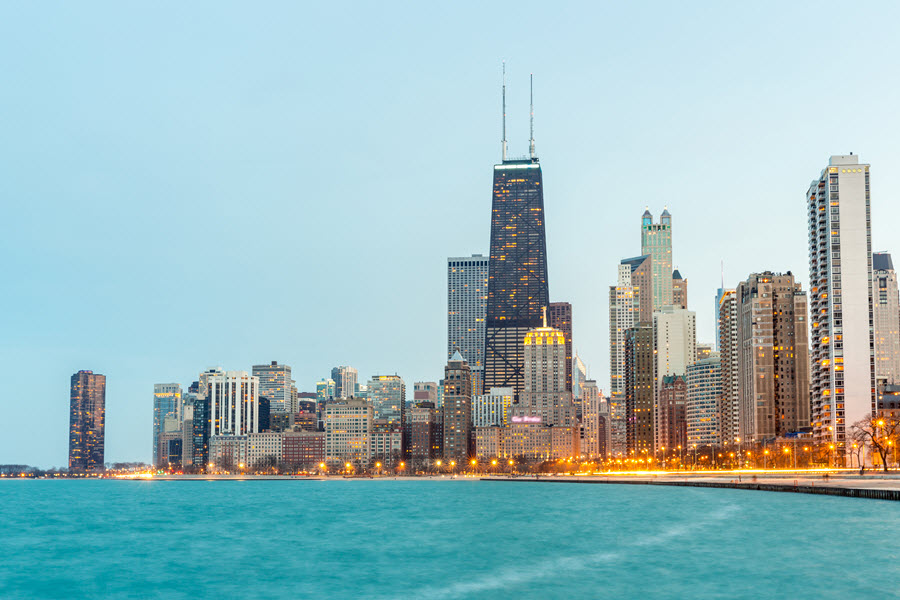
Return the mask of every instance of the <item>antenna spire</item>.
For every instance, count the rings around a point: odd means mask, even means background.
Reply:
[[[506,126],[506,95],[505,72],[505,59],[502,63],[502,138],[502,161],[507,161],[507,149]]]
[[[530,76],[530,156],[533,161],[536,157],[534,135],[534,116],[533,93],[533,72]]]
[[[721,289],[724,289],[724,259],[721,259]]]

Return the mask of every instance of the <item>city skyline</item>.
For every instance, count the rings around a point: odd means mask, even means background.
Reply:
[[[147,460],[152,443],[150,395],[154,384],[171,381],[186,386],[208,367],[245,371],[273,360],[291,366],[300,392],[312,391],[335,365],[354,365],[362,382],[379,373],[397,373],[408,383],[439,380],[446,362],[446,258],[488,253],[491,165],[498,162],[500,62],[507,58],[510,155],[527,154],[528,74],[535,72],[535,131],[544,172],[548,270],[554,279],[551,299],[572,302],[577,350],[605,395],[609,395],[607,297],[620,258],[638,255],[633,229],[646,205],[657,216],[665,204],[675,217],[673,267],[690,279],[689,309],[697,314],[697,342],[714,342],[713,302],[724,258],[726,289],[762,270],[790,271],[809,290],[805,202],[800,196],[831,155],[859,154],[873,167],[872,250],[898,252],[890,226],[900,215],[887,183],[900,164],[889,56],[896,55],[889,16],[872,23],[860,10],[836,25],[797,7],[780,8],[778,22],[760,22],[762,41],[732,44],[724,57],[708,51],[740,29],[735,9],[705,7],[678,18],[675,7],[660,7],[643,16],[655,42],[642,49],[612,25],[629,16],[627,8],[585,8],[602,20],[601,35],[539,36],[531,44],[515,29],[454,56],[438,52],[420,31],[403,32],[361,62],[341,52],[294,72],[289,61],[326,43],[321,34],[299,43],[285,20],[257,50],[230,48],[228,41],[248,16],[251,39],[260,40],[267,24],[260,16],[227,10],[203,35],[237,70],[221,69],[212,57],[177,63],[199,49],[190,30],[176,30],[159,56],[145,37],[113,32],[96,13],[65,7],[36,34],[28,25],[40,13],[16,7],[0,25],[12,92],[0,100],[13,144],[1,151],[11,174],[2,187],[14,228],[0,246],[10,261],[10,291],[2,302],[5,335],[0,356],[48,412],[48,444],[14,430],[0,441],[0,461],[64,466],[65,385],[72,373],[85,369],[108,376],[106,461]],[[500,18],[536,27],[531,20],[489,6],[481,24],[464,24],[450,15],[434,39],[446,43],[456,27],[479,38]],[[819,75],[823,55],[850,79],[813,107],[804,97]],[[210,296],[207,280],[227,281],[236,269],[257,276],[258,285]],[[789,39],[812,19],[827,34],[802,46]],[[784,243],[774,255],[759,247],[760,222]],[[764,172],[763,189],[732,189],[751,168]],[[14,422],[25,422],[28,406],[7,397],[0,401]],[[368,9],[361,8],[349,24],[349,34],[364,37]],[[358,99],[328,104],[366,88],[369,106],[346,112]],[[12,47],[48,47],[14,65]],[[400,261],[393,277],[378,274],[386,254]],[[280,296],[268,280],[284,280],[286,267],[291,284]],[[164,30],[163,17],[150,16],[145,33]],[[578,33],[587,33],[575,14],[561,13]],[[143,81],[125,73],[133,61],[142,67]],[[418,44],[433,50],[400,61]],[[242,328],[222,328],[222,323],[245,318]],[[349,293],[336,282],[354,282],[358,293]],[[328,22],[339,14],[316,8]],[[849,41],[834,53],[833,40]]]

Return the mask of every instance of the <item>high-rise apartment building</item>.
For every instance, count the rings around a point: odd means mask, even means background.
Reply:
[[[337,397],[337,392],[336,383],[332,378],[320,380],[316,384],[316,400],[319,405],[324,406],[324,403]]]
[[[325,417],[325,450],[326,460],[330,463],[341,463],[350,462],[357,466],[367,466],[371,458],[370,443],[370,436],[373,430],[374,412],[372,405],[364,399],[343,399],[326,402],[324,413]]]
[[[653,454],[654,449],[654,398],[655,394],[654,375],[654,352],[653,325],[649,323],[642,323],[626,330],[625,409],[626,431],[626,446],[628,455],[639,455],[645,452]]]
[[[251,374],[259,379],[259,396],[269,399],[269,408],[271,413],[284,414],[291,413],[293,404],[291,391],[294,383],[291,377],[291,367],[286,365],[279,365],[276,360],[266,365],[253,365]]]
[[[719,401],[722,391],[721,369],[720,356],[713,352],[710,356],[687,366],[686,381],[687,385],[686,414],[687,448],[715,447],[722,443],[719,426]]]
[[[719,306],[719,317],[717,323],[720,370],[721,392],[718,409],[718,437],[723,442],[738,443],[741,437],[740,420],[741,373],[739,360],[741,355],[738,337],[738,304],[735,290],[722,290]]]
[[[740,438],[744,442],[758,443],[808,428],[810,420],[807,318],[807,297],[790,272],[783,274],[766,272],[751,275],[738,285],[735,296],[737,307],[737,342],[739,353],[740,398],[739,403]]]
[[[567,302],[553,302],[549,304],[548,313],[548,323],[549,327],[557,329],[563,332],[565,338],[566,356],[566,387],[569,392],[573,392],[573,387],[572,382],[573,376],[572,372],[573,344],[572,305]]]
[[[813,180],[806,195],[809,221],[810,292],[810,388],[814,436],[817,441],[834,443],[849,453],[848,437],[851,425],[873,414],[876,403],[874,329],[872,290],[872,274],[869,164],[859,164],[859,157],[834,155],[817,180]]]
[[[406,394],[405,383],[401,377],[396,375],[377,375],[372,377],[368,384],[368,398],[375,411],[375,418],[402,425],[404,421]]]
[[[679,375],[684,376],[687,365],[696,361],[696,313],[674,306],[664,306],[654,313],[653,324],[654,380],[656,384],[656,395],[654,421],[654,428],[657,448],[667,446],[663,438],[668,433],[656,425],[660,421],[658,395],[664,376]]]
[[[498,387],[492,389],[489,394],[474,395],[472,405],[473,427],[507,426],[509,422],[509,410],[513,400],[513,388],[502,388]]]
[[[605,440],[601,439],[600,416],[600,408],[601,398],[600,391],[595,380],[586,380],[582,386],[582,429],[581,454],[588,458],[597,458],[603,455],[605,451]]]
[[[335,397],[342,398],[356,397],[356,390],[358,382],[358,370],[349,366],[337,366],[332,369],[331,374],[331,379],[335,384]]]
[[[167,457],[159,456],[160,435],[164,433],[166,418],[181,422],[182,392],[180,384],[174,383],[168,384],[154,384],[153,411],[153,439],[152,462],[154,466],[167,463]]]
[[[106,377],[88,370],[82,370],[72,375],[70,382],[70,417],[68,467],[70,471],[98,471],[104,469],[105,449],[105,399]]]
[[[413,461],[428,461],[441,458],[443,441],[442,414],[432,401],[418,401],[406,411],[406,418],[405,433],[407,441],[407,457]]]
[[[474,254],[470,257],[449,257],[447,263],[448,279],[448,333],[447,356],[449,360],[457,349],[470,365],[475,393],[480,394],[483,387],[484,363],[489,270],[489,258],[479,254]]]
[[[209,375],[207,382],[207,391],[206,396],[210,402],[210,437],[229,435],[240,436],[259,432],[259,379],[244,371],[228,371]]]
[[[683,309],[688,309],[688,283],[687,279],[682,277],[679,270],[676,269],[672,275],[673,301],[673,305],[674,305]]]
[[[884,380],[889,384],[900,383],[900,300],[898,300],[898,286],[896,273],[893,267],[891,255],[887,253],[873,253],[873,304],[875,339],[876,377]]]
[[[679,374],[663,375],[659,385],[655,425],[657,444],[657,451],[664,451],[686,446],[687,442],[686,406],[687,402],[687,384],[684,376]]]
[[[651,256],[652,283],[652,308],[654,312],[665,306],[673,305],[672,230],[671,216],[666,208],[660,216],[660,223],[653,223],[653,216],[647,209],[642,216],[641,239],[641,254]]]
[[[455,352],[445,368],[443,403],[443,455],[446,460],[454,460],[461,464],[468,458],[470,452],[469,445],[472,423],[472,379],[471,370],[463,356],[459,352]]]
[[[533,417],[540,417],[540,422],[546,426],[574,427],[576,423],[575,409],[570,392],[566,388],[566,355],[565,336],[561,330],[545,326],[531,330],[524,338],[525,369],[524,388],[518,404],[512,405],[512,416]]]

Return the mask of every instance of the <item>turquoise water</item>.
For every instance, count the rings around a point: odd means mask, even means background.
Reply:
[[[732,490],[637,486],[459,481],[247,481],[243,482],[45,481],[0,481],[0,598],[428,598],[780,598],[886,598],[900,595],[900,504],[882,501]]]

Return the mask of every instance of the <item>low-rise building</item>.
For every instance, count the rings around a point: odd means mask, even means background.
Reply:
[[[288,469],[308,469],[317,468],[319,464],[325,461],[325,432],[305,431],[296,431],[282,433],[282,462]]]

